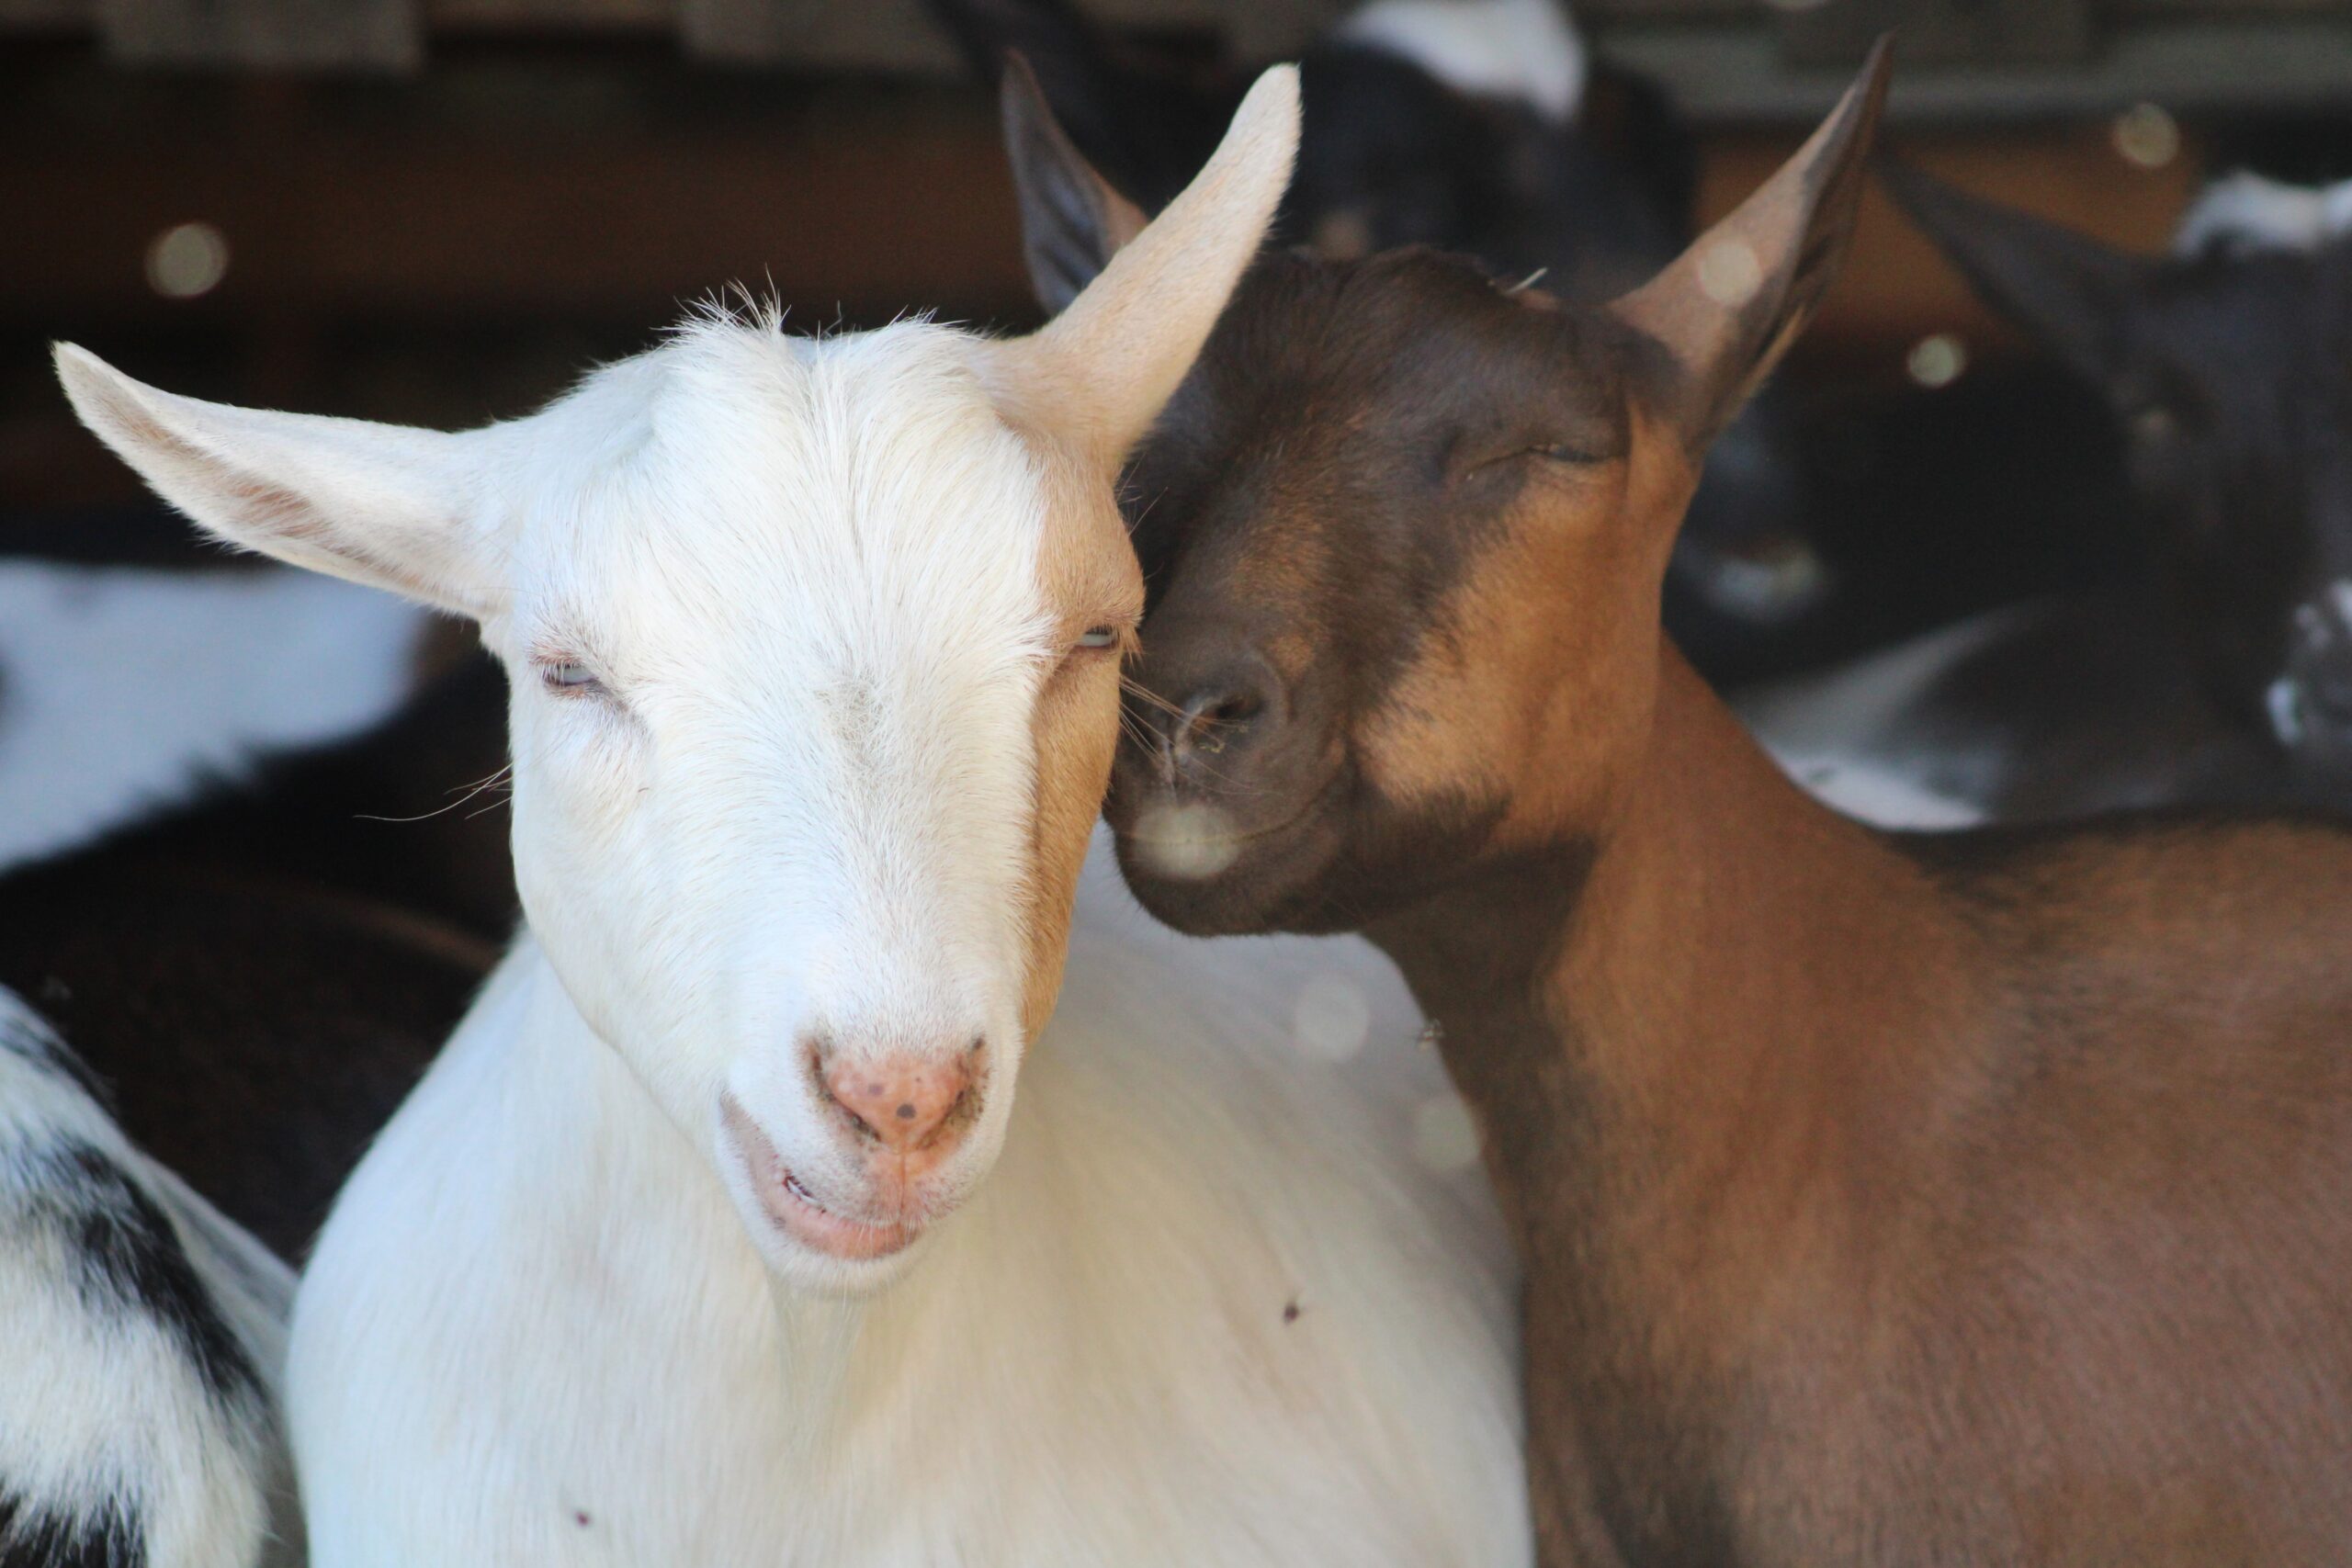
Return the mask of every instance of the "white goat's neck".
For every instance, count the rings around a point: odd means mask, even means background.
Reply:
[[[1165,1568],[1205,1562],[1511,1563],[1525,1554],[1498,1238],[1484,1208],[1466,1211],[1408,1154],[1404,1124],[1437,1083],[1435,1062],[1412,1049],[1402,988],[1363,952],[1270,942],[1240,968],[1101,905],[1075,931],[1069,995],[1021,1086],[1020,1112],[991,1181],[922,1241],[897,1282],[855,1301],[809,1292],[764,1269],[707,1157],[576,1010],[526,937],[345,1191],[303,1281],[289,1382],[315,1562],[343,1568],[466,1562],[899,1568],[939,1564]],[[1374,998],[1374,1047],[1341,1068],[1301,1054],[1288,1038],[1292,1000],[1308,976]]]

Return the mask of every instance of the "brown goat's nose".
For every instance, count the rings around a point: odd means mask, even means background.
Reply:
[[[1253,728],[1279,705],[1280,686],[1271,668],[1261,659],[1250,654],[1234,661],[1184,693],[1161,718],[1168,736],[1168,761],[1181,774],[1194,770],[1216,771],[1219,756],[1251,740]]]
[[[976,1044],[956,1055],[837,1056],[822,1067],[822,1080],[830,1095],[858,1124],[888,1148],[902,1152],[923,1146],[967,1108],[985,1048]]]

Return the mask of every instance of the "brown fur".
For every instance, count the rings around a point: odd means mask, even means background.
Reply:
[[[1099,653],[1076,651],[1047,677],[1030,727],[1037,762],[1027,925],[1030,943],[1023,1016],[1026,1035],[1034,1039],[1048,1021],[1059,991],[1069,937],[1069,913],[1106,785],[1117,733],[1119,685],[1104,664],[1115,669],[1142,611],[1141,576],[1104,477],[1091,465],[1033,435],[1048,493],[1046,525],[1038,560],[1048,600],[1059,613],[1058,645],[1070,648],[1091,628],[1105,625],[1121,633],[1123,648]]]
[[[2315,822],[2127,821],[2061,834],[1890,838],[1831,815],[1787,782],[1660,634],[1658,584],[1704,442],[1799,328],[1838,261],[1883,75],[1882,62],[1799,159],[1723,231],[1756,247],[1760,284],[1747,301],[1713,300],[1686,264],[1611,312],[1529,306],[1443,258],[1406,254],[1344,265],[1277,257],[1249,280],[1134,478],[1139,543],[1154,577],[1136,720],[1152,733],[1121,752],[1111,809],[1131,882],[1156,912],[1195,931],[1362,928],[1397,959],[1441,1033],[1525,1257],[1531,1474],[1547,1563],[2287,1563],[2352,1558],[2352,831]],[[1214,874],[1169,869],[1150,836],[1170,803],[1223,812],[1236,858]],[[1248,700],[1210,705],[1250,655]]]

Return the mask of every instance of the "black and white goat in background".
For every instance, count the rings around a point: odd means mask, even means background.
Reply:
[[[455,666],[436,646],[430,616],[366,589],[196,548],[181,521],[155,509],[5,519],[0,560],[0,1568],[281,1568],[303,1558],[277,1398],[293,1272],[343,1176],[418,1075],[487,969],[512,892],[497,816],[388,826],[356,818],[420,815],[503,761],[496,672]],[[426,715],[445,735],[450,705],[487,707],[487,756],[420,747],[406,731]],[[444,871],[476,867],[462,886]]]
[[[291,1271],[123,1137],[79,1063],[19,998],[0,990],[0,1344],[8,1347],[0,1383],[0,1564],[9,1568],[232,1568],[299,1562],[300,1536],[276,1399],[293,1283]]]
[[[1741,711],[1769,747],[1839,806],[1890,826],[1940,827],[1973,820],[2046,821],[2121,807],[2340,807],[2352,799],[2352,464],[2343,435],[2352,413],[2352,185],[2302,189],[2241,174],[2216,183],[2185,217],[2169,255],[2138,255],[1895,168],[1892,189],[1988,303],[2023,328],[2104,402],[2150,569],[2098,591],[2007,605],[1842,668],[1746,694]],[[2055,464],[2017,468],[2020,496],[2064,476]]]

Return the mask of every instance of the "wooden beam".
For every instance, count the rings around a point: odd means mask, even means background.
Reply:
[[[962,61],[917,0],[862,0],[848,6],[831,0],[679,0],[679,27],[687,53],[702,59],[741,64],[788,63],[800,68],[898,73],[944,77],[961,74]]]
[[[423,0],[426,26],[433,30],[561,33],[667,32],[676,25],[677,0]]]
[[[0,0],[0,29],[59,30],[85,27],[90,24],[93,0]]]
[[[1238,59],[1253,62],[1295,58],[1307,44],[1352,8],[1345,0],[1254,0],[1251,4],[1226,6],[1223,18],[1227,39]]]
[[[352,70],[386,73],[413,71],[423,60],[417,0],[97,0],[96,18],[107,52],[118,61],[134,65],[264,70]]]
[[[1026,300],[1014,209],[993,113],[979,94],[897,93],[842,103],[820,116],[647,129],[628,120],[565,135],[518,135],[497,122],[361,128],[295,107],[266,115],[139,119],[140,132],[0,142],[0,208],[41,243],[0,247],[0,321],[47,333],[82,320],[241,322],[284,311],[338,319],[616,318],[651,325],[674,315],[682,301],[739,278],[803,305],[994,310]],[[159,299],[144,277],[148,249],[167,228],[194,220],[213,225],[227,241],[228,266],[217,288],[187,302]]]
[[[1896,34],[1905,65],[1962,62],[1983,66],[2007,64],[2045,65],[2080,61],[2090,52],[2095,35],[2087,0],[1825,0],[1817,5],[1777,10],[1775,17],[1788,58],[1802,64],[1859,63],[1881,35]]]

